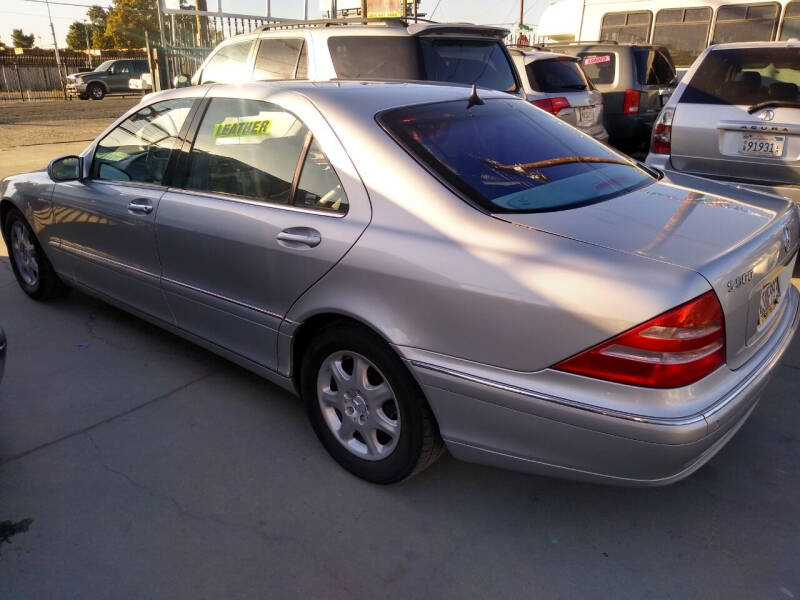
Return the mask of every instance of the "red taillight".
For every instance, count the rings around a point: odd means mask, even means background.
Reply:
[[[665,108],[659,116],[654,125],[651,142],[651,152],[661,154],[671,154],[671,128],[674,112],[674,108]]]
[[[554,369],[626,384],[657,388],[669,388],[683,386],[698,381],[725,363],[724,321],[721,307],[716,295],[712,290],[701,296],[661,315],[616,337],[555,365]]]
[[[555,98],[550,98],[538,100],[533,100],[532,104],[556,115],[563,109],[571,107],[566,97],[557,97]]]
[[[637,90],[628,89],[625,92],[624,96],[622,114],[637,114],[639,111],[641,97],[641,93]]]

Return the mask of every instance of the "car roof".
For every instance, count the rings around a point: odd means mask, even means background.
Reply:
[[[509,48],[510,54],[515,55],[522,56],[526,64],[541,60],[555,59],[568,60],[577,60],[575,57],[558,52],[528,48]]]
[[[287,80],[283,81],[256,81],[232,84],[211,84],[181,88],[148,94],[142,98],[142,103],[176,98],[193,97],[239,97],[268,99],[288,93],[305,97],[313,103],[325,114],[329,112],[349,113],[360,119],[370,119],[380,111],[410,105],[461,100],[468,101],[471,87],[433,82],[322,81],[318,82]],[[478,95],[483,99],[499,98],[517,100],[516,96],[485,88],[478,88]]]

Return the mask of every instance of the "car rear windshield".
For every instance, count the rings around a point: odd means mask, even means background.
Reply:
[[[464,100],[411,106],[386,111],[378,115],[378,121],[392,136],[433,173],[467,199],[492,213],[514,213],[562,210],[606,200],[652,183],[653,179],[628,159],[550,115],[519,99],[487,99],[484,104],[469,107],[466,96]]]
[[[756,105],[767,102],[796,103],[800,101],[798,94],[800,83],[800,50],[796,48],[750,48],[738,49],[715,50],[706,55],[684,90],[679,102],[724,105]]]
[[[534,61],[526,65],[526,70],[531,86],[534,90],[547,93],[570,92],[585,90],[590,86],[576,59],[563,57],[550,59]]]
[[[492,40],[433,39],[409,36],[336,36],[329,39],[328,44],[337,77],[341,79],[424,80],[464,84],[476,84],[482,87],[504,91],[516,91],[517,86],[509,59],[500,42]]]
[[[597,84],[609,84],[614,82],[616,69],[616,57],[614,53],[608,52],[589,52],[580,54],[584,71],[592,83]]]

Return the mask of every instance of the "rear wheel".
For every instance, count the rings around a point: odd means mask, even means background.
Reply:
[[[385,342],[370,331],[349,325],[333,325],[326,328],[312,341],[304,355],[301,373],[301,389],[312,425],[319,439],[337,462],[358,477],[377,483],[393,483],[414,475],[428,467],[442,454],[443,446],[434,418],[421,391],[399,358]]]
[[[67,288],[56,274],[51,264],[41,248],[30,227],[19,210],[13,209],[8,213],[4,225],[5,240],[8,245],[10,261],[14,274],[20,286],[27,295],[36,300],[45,299],[61,295]]]
[[[89,97],[93,100],[102,100],[105,95],[105,91],[102,85],[98,83],[91,83],[87,88],[87,93]]]

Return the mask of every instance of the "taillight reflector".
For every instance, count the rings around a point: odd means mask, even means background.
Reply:
[[[629,90],[625,90],[622,113],[625,114],[637,114],[639,111],[641,97],[641,93],[637,90],[627,89]]]
[[[616,382],[646,387],[663,388],[679,387],[693,383],[709,374],[725,363],[725,342],[723,313],[716,295],[712,290],[703,295],[554,366],[555,369]]]
[[[562,110],[566,108],[570,108],[570,104],[566,97],[556,97],[530,101],[536,106],[556,115]]]

